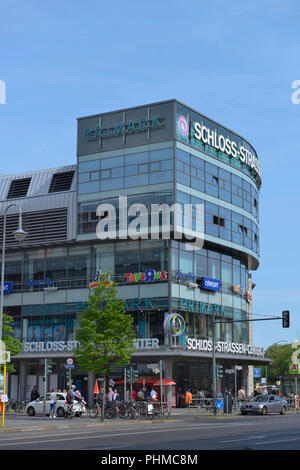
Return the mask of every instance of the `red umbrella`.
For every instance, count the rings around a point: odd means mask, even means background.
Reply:
[[[132,384],[135,385],[143,385],[144,381],[145,381],[146,384],[146,379],[143,377],[139,377],[139,379]]]
[[[170,385],[175,385],[177,384],[173,381],[172,380],[163,378],[162,380],[162,384],[163,386]],[[156,380],[153,385],[156,386],[160,386],[160,380]]]
[[[117,382],[116,380],[115,385],[118,384],[124,384],[124,379],[118,381]],[[128,380],[127,382],[126,380],[126,384],[129,384]]]

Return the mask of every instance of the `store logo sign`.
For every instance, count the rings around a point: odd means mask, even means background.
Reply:
[[[103,273],[101,269],[98,269],[96,273],[93,278],[93,281],[89,283],[90,290],[100,286],[102,284],[107,287],[110,287],[111,285],[110,274],[106,273]]]
[[[220,289],[220,280],[213,279],[205,277],[203,277],[201,282],[201,286],[203,289],[215,291],[219,291]]]
[[[144,272],[134,273],[125,273],[125,275],[127,282],[141,282],[152,283],[156,281],[163,280],[167,280],[168,276],[167,272],[165,271],[156,271],[152,269],[149,269]]]
[[[168,314],[164,321],[164,329],[166,333],[172,336],[179,336],[183,334],[185,330],[185,323],[184,318],[180,315],[176,313]]]
[[[184,280],[196,283],[197,281],[197,277],[191,273],[191,272],[187,274],[182,272],[181,270],[178,270],[177,275],[177,280]]]
[[[44,278],[43,280],[37,280],[29,279],[27,282],[27,286],[30,287],[41,287],[54,286],[54,280],[52,280],[48,278]]]
[[[180,134],[185,137],[188,135],[189,131],[189,125],[187,119],[184,117],[186,116],[181,115],[180,117],[179,115],[178,121],[177,123]]]
[[[194,122],[194,130],[193,137],[196,141],[200,141],[226,154],[231,157],[239,159],[243,163],[252,168],[261,178],[261,170],[260,165],[258,159],[255,154],[250,152],[249,150],[242,146],[238,146],[237,142],[228,138],[222,134],[218,134],[217,131],[210,128],[206,126],[202,125],[198,122]]]
[[[95,139],[99,139],[111,137],[117,137],[125,135],[129,135],[147,131],[148,130],[161,129],[164,125],[164,117],[159,114],[150,118],[145,117],[141,117],[136,120],[130,120],[127,124],[124,120],[118,123],[115,122],[111,124],[107,125],[100,125],[96,127],[89,127],[83,129],[83,133],[84,139],[91,140]]]
[[[4,282],[4,294],[10,293],[12,291],[13,287],[13,282],[11,281],[7,281],[9,282]],[[1,287],[1,282],[0,284],[0,289]]]

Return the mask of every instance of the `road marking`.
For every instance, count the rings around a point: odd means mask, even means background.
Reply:
[[[186,426],[183,428],[165,428],[159,429],[155,426],[152,430],[146,431],[128,432],[125,428],[123,433],[108,434],[101,435],[101,439],[106,438],[125,436],[134,435],[158,433],[167,432],[172,432],[185,431],[189,429],[200,429],[198,430],[215,427],[220,428],[229,426],[225,423],[216,425],[214,423],[203,426],[195,425]],[[51,439],[51,443],[58,441],[78,440],[89,439],[99,437],[99,434],[95,434],[91,432],[87,434],[94,434],[91,436],[87,436],[82,433],[80,437],[75,437],[79,434],[77,430],[76,436],[71,436],[67,438],[58,438],[57,439],[57,435],[58,434],[46,436],[49,438],[56,437],[56,439]],[[36,436],[30,436],[31,441],[17,443],[21,445],[29,444],[33,444],[32,439],[38,438],[42,437],[40,435]],[[15,441],[24,439],[24,436],[20,437],[16,437],[6,438],[5,441],[9,441],[11,440]],[[0,446],[11,445],[15,444],[1,441]],[[49,443],[49,440],[41,440],[43,441],[38,441],[34,444],[39,444],[45,442]],[[241,423],[236,423],[236,426],[241,426]],[[57,433],[57,428],[55,432]],[[103,428],[100,429],[103,430]]]
[[[251,439],[262,439],[267,437],[265,436],[250,436],[246,438],[239,439],[223,440],[219,442],[222,443],[227,443],[234,442],[245,441]]]

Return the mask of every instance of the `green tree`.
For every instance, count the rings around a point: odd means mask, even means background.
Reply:
[[[13,337],[14,330],[11,324],[14,318],[7,314],[3,314],[2,335],[2,339],[5,344],[5,350],[10,352],[11,358],[19,354],[23,350],[23,345],[20,341]],[[11,373],[15,371],[14,365],[10,362],[11,363],[7,363],[7,372]]]
[[[93,294],[88,296],[88,304],[84,311],[79,317],[79,327],[76,333],[76,339],[80,343],[75,353],[80,368],[97,373],[102,373],[104,376],[104,389],[103,398],[109,373],[112,367],[116,365],[122,366],[128,364],[135,349],[133,343],[135,336],[132,326],[133,319],[131,315],[125,313],[124,301],[117,298],[117,284],[108,280],[108,272],[100,275],[98,285]],[[103,400],[102,421],[104,418],[104,414],[105,398]]]
[[[262,372],[263,376],[267,375],[268,383],[273,384],[281,377],[289,374],[289,363],[291,362],[292,354],[294,350],[290,344],[281,345],[277,344],[274,344],[267,348],[264,355],[268,358],[275,362],[269,366],[267,366],[267,372],[265,367],[262,368]]]

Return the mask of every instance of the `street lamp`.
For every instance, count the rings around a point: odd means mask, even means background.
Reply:
[[[6,233],[6,217],[9,207],[15,207],[18,209],[19,213],[18,229],[13,232],[16,241],[20,242],[24,241],[27,234],[22,227],[22,217],[21,208],[15,203],[10,203],[6,208],[3,217],[3,231],[2,254],[1,277],[1,284],[0,307],[0,350],[2,349],[2,345],[4,346],[2,342],[3,317],[3,308],[4,286],[4,279],[5,265]]]

